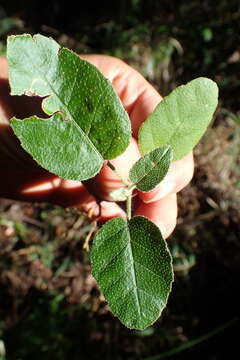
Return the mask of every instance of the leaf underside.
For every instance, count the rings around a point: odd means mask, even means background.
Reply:
[[[10,36],[8,40],[7,54],[9,65],[9,76],[12,95],[33,94],[43,97],[42,106],[46,114],[52,115],[49,121],[32,117],[24,120],[20,126],[18,119],[13,121],[13,131],[21,138],[21,142],[26,151],[30,152],[36,161],[46,169],[64,178],[76,180],[84,180],[93,176],[100,171],[104,160],[114,158],[123,152],[129,143],[131,133],[129,117],[112,87],[110,82],[103,76],[97,68],[81,58],[70,50],[60,47],[53,39],[38,35],[32,36],[24,33],[24,35]],[[42,146],[51,143],[51,151],[46,149],[47,157],[44,156]],[[68,162],[68,167],[61,165],[64,151]],[[39,128],[42,135],[46,139],[40,139]]]
[[[111,220],[102,227],[95,237],[91,251],[92,272],[100,287],[112,311],[126,327],[142,330],[157,320],[166,304],[173,279],[172,263],[170,254],[157,226],[146,218],[141,216],[137,216],[129,220],[121,218],[116,218]]]
[[[165,145],[170,145],[173,151],[173,160],[179,159],[189,153],[198,142],[204,133],[212,118],[218,102],[218,89],[216,83],[207,78],[198,78],[186,84],[178,87],[168,96],[161,101],[153,112],[143,124],[140,129],[139,134],[139,143],[142,154],[148,153],[158,147]]]
[[[129,176],[131,181],[136,185],[137,189],[142,191],[147,192],[155,188],[163,179],[167,173],[172,159],[172,152],[169,146],[165,146],[156,149],[147,154],[138,160],[133,166],[130,171]]]

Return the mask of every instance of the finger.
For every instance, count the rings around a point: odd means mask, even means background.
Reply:
[[[27,201],[45,201],[55,203],[65,207],[72,206],[77,206],[79,207],[86,204],[86,208],[93,206],[96,201],[94,197],[90,194],[81,182],[69,180],[63,180],[56,176],[46,172],[33,172],[29,177],[26,177],[26,172],[17,170],[13,173],[14,171],[6,169],[3,177],[0,178],[0,196],[13,199]]]
[[[99,174],[94,178],[84,182],[84,184],[90,192],[99,198],[111,201],[110,192],[120,187],[124,186],[120,179],[113,170],[112,170],[106,165],[104,165]],[[114,160],[111,160],[111,162],[116,168],[121,177],[126,181],[128,177],[130,169],[135,162],[140,158],[140,154],[136,140],[132,138],[128,147],[126,151]]]
[[[0,78],[4,79],[8,79],[8,66],[6,57],[2,56],[0,56],[0,67],[1,71],[0,74]]]
[[[162,199],[170,194],[176,193],[183,189],[191,180],[193,175],[194,169],[194,165],[193,156],[192,152],[182,158],[172,163],[168,172],[166,176],[160,184],[156,188],[151,191],[147,193],[139,192],[139,196],[143,202],[148,203],[154,202],[158,200]]]
[[[140,73],[121,60],[113,57],[102,55],[103,56],[95,55],[81,55],[82,58],[90,62],[98,68],[111,82],[116,92],[120,98],[124,107],[129,113],[132,125],[133,136],[137,137],[138,130],[143,121],[150,115],[162,98],[158,93]]]
[[[51,202],[60,204],[62,206],[68,207],[73,206],[79,208],[85,212],[88,213],[91,219],[97,219],[100,224],[105,222],[113,218],[118,217],[126,217],[126,213],[116,203],[112,202],[101,201],[100,203],[97,203],[95,198],[88,192],[86,188],[82,183],[78,181],[66,180],[61,180],[61,183],[51,196],[50,199]]]
[[[159,227],[164,238],[167,238],[173,231],[176,225],[177,213],[177,199],[176,194],[172,194],[151,204],[146,204],[139,200],[137,202],[136,207],[134,211],[134,215],[141,215],[146,217],[155,223]]]
[[[16,191],[15,177],[10,176],[8,177],[8,183],[4,191],[4,183],[0,181],[1,187],[5,197],[15,198],[16,200],[33,201],[46,201],[66,207],[76,207],[89,214],[92,219],[98,219],[101,224],[115,217],[126,217],[125,212],[115,203],[103,201],[99,204],[97,203],[95,198],[89,193],[84,185],[80,181],[64,180],[50,174],[46,173],[45,177],[37,175],[28,183],[26,180],[25,174],[19,172],[15,174],[18,179],[18,187]]]
[[[97,219],[99,224],[102,224],[113,218],[118,217],[122,217],[126,218],[126,214],[123,209],[122,209],[114,202],[101,201],[99,205],[100,209],[100,213],[98,214]]]
[[[126,217],[124,210],[119,207],[116,203],[112,202],[101,201],[100,203],[97,203],[95,198],[88,192],[86,188],[82,183],[78,181],[66,180],[61,180],[61,183],[55,191],[50,197],[51,202],[60,204],[62,206],[72,207],[73,206],[79,208],[85,212],[88,213],[92,220],[96,219],[100,224],[105,222],[113,218],[118,217]]]

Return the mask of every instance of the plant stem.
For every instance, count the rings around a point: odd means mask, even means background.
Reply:
[[[126,209],[127,211],[127,217],[130,221],[132,213],[132,192],[127,198],[126,203],[127,207],[126,205],[127,209]]]
[[[107,163],[107,165],[108,167],[115,172],[115,174],[119,177],[123,184],[127,187],[129,191],[129,195],[127,196],[126,205],[127,218],[130,220],[131,219],[132,211],[132,192],[136,186],[135,185],[130,183],[121,176],[121,175],[115,167],[109,160]]]

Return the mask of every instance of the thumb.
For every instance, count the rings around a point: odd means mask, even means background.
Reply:
[[[105,164],[98,175],[92,179],[88,180],[84,184],[90,192],[98,198],[106,200],[111,201],[110,192],[114,190],[123,186],[123,184],[120,179],[113,170],[112,170]],[[123,179],[127,180],[128,178],[129,172],[134,163],[141,157],[136,140],[133,138],[131,138],[130,144],[124,153],[119,156],[111,161],[111,162],[115,167]]]

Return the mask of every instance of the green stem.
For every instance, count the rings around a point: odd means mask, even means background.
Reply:
[[[129,194],[127,197],[126,204],[126,208],[127,216],[129,220],[131,219],[132,211],[132,192],[135,188],[136,187],[135,184],[132,184],[128,182],[128,181],[124,179],[115,167],[109,160],[107,163],[107,165],[108,167],[115,172],[115,174],[119,177],[122,182],[127,188],[129,190]]]
[[[136,186],[135,184],[132,184],[128,186],[129,194],[126,201],[127,201],[127,216],[130,221],[132,214],[132,194],[133,190],[137,187]]]
[[[127,198],[126,202],[127,208],[127,217],[130,221],[132,213],[132,192]]]

